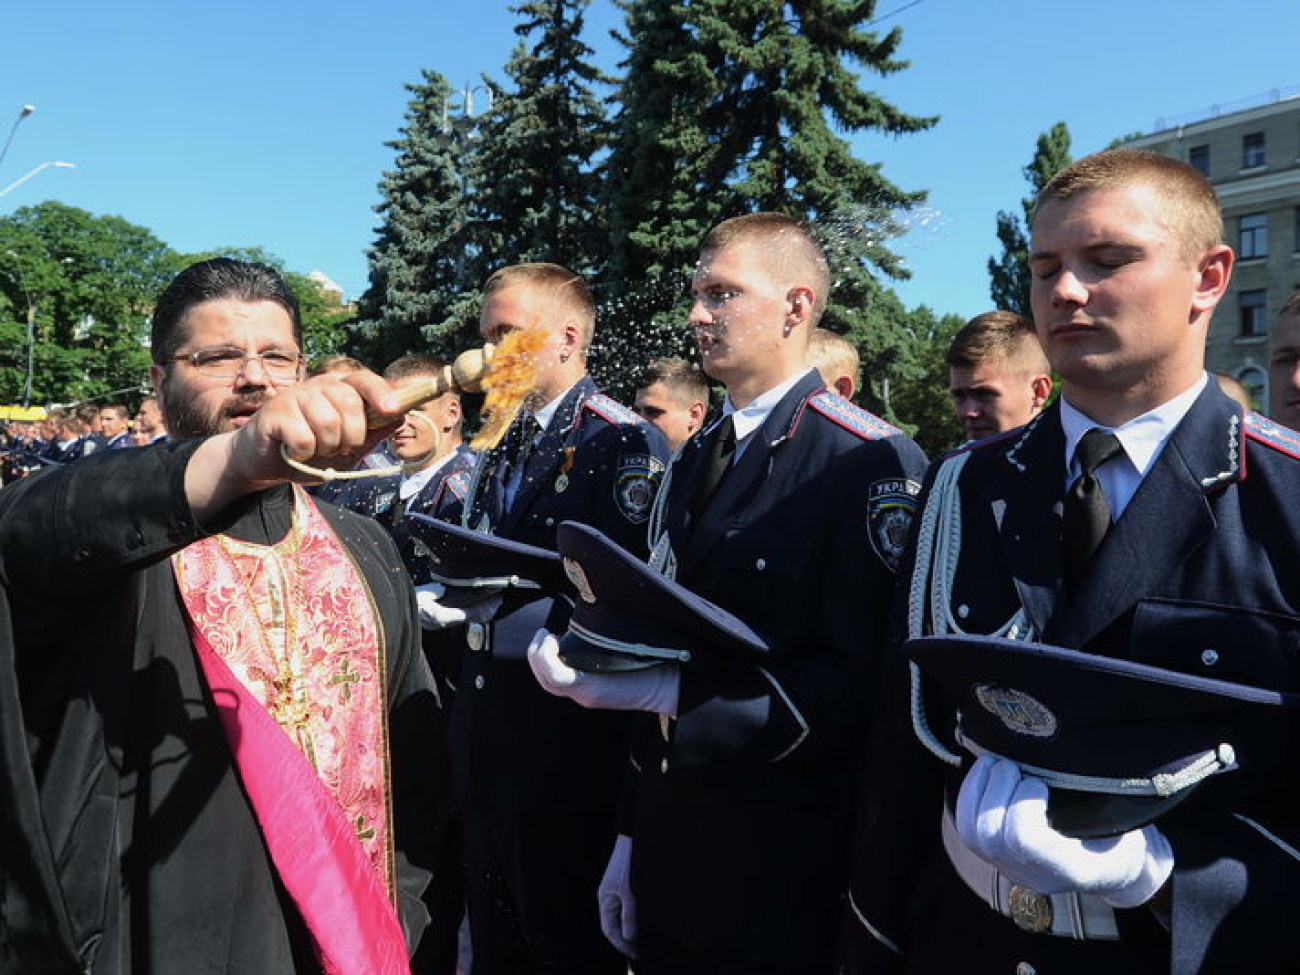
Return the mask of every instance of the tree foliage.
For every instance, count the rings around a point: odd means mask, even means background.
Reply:
[[[148,320],[154,298],[181,265],[177,255],[149,231],[115,216],[99,216],[56,202],[44,202],[0,219],[0,321],[11,322],[0,357],[0,401],[20,401],[25,391],[28,319],[32,325],[31,402],[73,402],[139,388],[148,374]],[[22,342],[11,344],[14,322],[22,326]]]
[[[196,260],[219,254],[268,264],[281,270],[303,309],[305,349],[310,356],[334,351],[342,334],[338,323],[351,314],[330,300],[316,283],[305,275],[284,271],[281,260],[258,248],[226,248],[199,255],[181,255],[146,229],[117,216],[102,216],[56,202],[46,202],[0,217],[0,403],[22,402],[26,394],[29,352],[31,363],[30,403],[45,404],[117,399],[134,404],[148,385],[150,315],[156,298],[179,270]]]
[[[906,270],[887,244],[900,228],[898,216],[922,200],[924,193],[903,191],[884,176],[879,166],[855,157],[848,135],[898,136],[929,128],[937,119],[906,114],[860,83],[859,69],[886,77],[908,66],[897,57],[902,31],[879,35],[870,29],[876,4],[859,0],[770,0],[675,2],[621,2],[628,24],[620,39],[627,49],[614,144],[606,167],[611,236],[607,284],[619,294],[646,293],[641,315],[631,317],[637,347],[679,344],[684,333],[650,326],[672,308],[657,283],[690,267],[703,232],[724,217],[759,210],[776,210],[801,218],[820,228],[837,281],[824,325],[834,331],[863,333],[871,307],[881,300],[879,277],[906,277]],[[866,349],[865,371],[885,375],[907,341],[878,336],[879,356]],[[870,319],[877,328],[894,329],[893,321],[877,316]]]
[[[406,86],[410,96],[400,138],[386,144],[397,152],[393,170],[384,173],[380,186],[382,200],[376,209],[383,218],[370,252],[369,286],[358,302],[357,317],[346,345],[351,353],[379,368],[406,352],[429,347],[446,353],[458,342],[459,323],[452,313],[458,294],[475,286],[467,280],[468,240],[463,158],[475,136],[476,121],[463,103],[461,116],[454,115],[455,94],[447,80],[436,72],[423,71],[421,83]]]
[[[514,262],[549,261],[589,275],[596,267],[603,244],[596,159],[608,143],[604,106],[596,90],[607,81],[593,64],[593,52],[582,37],[588,0],[529,0],[511,9],[521,18],[514,28],[520,39],[504,69],[510,86],[492,84],[492,107],[480,118],[480,138],[467,160],[472,242],[480,280],[498,267]]]
[[[997,216],[997,236],[1002,248],[1001,254],[990,258],[987,263],[991,282],[991,297],[996,308],[1015,312],[1026,317],[1031,317],[1030,296],[1030,276],[1028,266],[1029,230],[1032,220],[1034,203],[1040,191],[1053,176],[1071,163],[1069,130],[1064,122],[1058,122],[1048,131],[1039,136],[1034,156],[1022,172],[1032,188],[1032,193],[1021,201],[1021,215],[1001,210]]]

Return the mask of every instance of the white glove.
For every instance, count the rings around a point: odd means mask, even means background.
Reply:
[[[558,641],[552,633],[542,629],[537,631],[527,650],[528,661],[539,684],[551,694],[568,698],[585,707],[614,710],[636,710],[675,716],[677,710],[681,672],[676,664],[663,664],[640,670],[605,674],[574,670],[560,659]]]
[[[442,583],[432,582],[427,584],[415,586],[416,597],[420,624],[425,629],[438,630],[457,625],[473,623],[486,623],[494,617],[502,605],[503,598],[497,591],[492,591],[482,599],[466,607],[445,606],[438,601],[446,592],[446,588]]]
[[[601,931],[617,950],[629,958],[635,958],[636,927],[635,902],[630,885],[630,861],[633,841],[630,836],[619,834],[616,839],[614,848],[598,887]]]
[[[1050,826],[1047,817],[1048,788],[1040,778],[1024,775],[1013,761],[983,755],[964,779],[957,801],[955,824],[960,837],[972,851],[1014,880],[1044,894],[1078,891],[1098,895],[1114,908],[1138,907],[1156,894],[1170,876],[1174,863],[1173,851],[1164,835],[1152,825],[1114,837],[1087,839],[1068,838]]]

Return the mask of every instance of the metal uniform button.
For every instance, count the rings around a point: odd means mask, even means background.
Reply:
[[[669,767],[669,763],[667,758],[662,758],[660,765],[660,769],[661,773],[666,773]]]
[[[1206,667],[1216,665],[1219,659],[1219,654],[1214,648],[1206,648],[1201,655],[1201,661]]]
[[[474,684],[475,688],[481,690],[485,685],[485,678],[481,675],[477,675],[474,680]]]
[[[472,623],[467,626],[466,637],[467,643],[470,649],[475,652],[479,652],[483,650],[486,642],[486,629],[484,625],[480,623]]]
[[[1025,962],[1021,962],[1017,964],[1015,971],[1015,975],[1037,975],[1036,969],[1032,964]]]
[[[959,618],[964,619],[968,618],[970,614],[970,607],[966,604],[962,604],[957,607],[957,614]]]
[[[545,523],[549,527],[554,526],[555,522],[553,517],[547,517]]]
[[[758,558],[755,564],[756,568],[760,571],[765,570],[766,566],[766,560],[762,558]]]

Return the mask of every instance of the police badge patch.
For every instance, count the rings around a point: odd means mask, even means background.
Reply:
[[[619,510],[633,525],[647,522],[656,494],[658,482],[665,468],[663,462],[650,455],[629,455],[620,458],[614,480],[614,497]]]
[[[896,478],[872,482],[869,492],[868,533],[874,550],[879,558],[893,571],[897,571],[906,543],[912,519],[916,509],[920,487],[919,483],[903,478]]]

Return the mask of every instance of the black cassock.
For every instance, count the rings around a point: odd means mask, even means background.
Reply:
[[[0,496],[0,565],[8,607],[0,634],[0,830],[0,972],[183,973],[280,973],[320,971],[302,921],[279,884],[194,655],[168,556],[204,534],[190,514],[183,490],[184,467],[198,442],[188,441],[123,452],[105,452],[27,479]],[[411,587],[386,531],[367,519],[320,505],[371,590],[386,640],[399,909],[410,944],[417,940],[429,920],[422,903],[441,787],[426,766],[425,749],[437,704],[422,655]],[[276,543],[291,525],[292,492],[286,486],[240,501],[207,529],[256,543]]]

